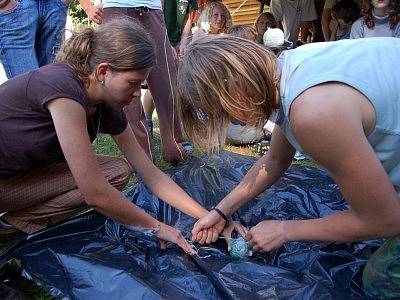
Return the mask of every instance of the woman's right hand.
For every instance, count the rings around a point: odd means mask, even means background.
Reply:
[[[198,220],[194,225],[192,232],[192,242],[198,242],[201,244],[214,242],[218,239],[218,235],[224,230],[225,226],[225,221],[215,210],[211,210],[208,214]],[[206,237],[209,230],[214,232],[211,239]]]
[[[100,5],[92,5],[88,7],[86,11],[85,11],[90,20],[96,23],[97,24],[101,24],[103,20],[103,9],[102,4],[98,4]]]
[[[161,249],[166,249],[166,241],[171,242],[179,246],[186,253],[192,255],[196,253],[196,252],[183,236],[179,230],[168,225],[163,223],[159,223],[159,229],[155,234],[155,235],[160,241]]]

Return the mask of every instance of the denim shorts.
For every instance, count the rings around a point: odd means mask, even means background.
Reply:
[[[68,5],[62,0],[17,0],[16,6],[8,11],[0,12],[0,60],[8,78],[10,78],[37,68],[53,61],[57,52],[60,47],[65,27]]]

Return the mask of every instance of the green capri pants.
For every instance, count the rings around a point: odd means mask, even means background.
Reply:
[[[367,263],[363,275],[363,282],[365,290],[375,297],[384,299],[393,298],[400,299],[400,235],[398,235],[388,240],[374,253]]]

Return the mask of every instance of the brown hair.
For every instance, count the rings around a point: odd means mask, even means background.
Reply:
[[[258,30],[259,30],[259,24],[262,18],[264,18],[266,19],[267,27],[272,28],[278,28],[278,24],[274,16],[269,12],[264,12],[259,14],[254,24],[257,34],[257,42],[262,44],[263,42],[263,33],[264,35],[265,31],[261,34]]]
[[[371,0],[363,0],[361,12],[364,17],[364,21],[366,25],[369,29],[373,29],[375,27],[375,23],[373,17],[372,12],[374,8],[372,2],[371,4]],[[400,5],[399,1],[397,0],[391,0],[389,4],[389,19],[390,29],[394,29],[397,24],[399,23]]]
[[[259,23],[261,18],[265,17],[267,21],[268,21],[273,25],[268,27],[273,28],[277,28],[278,26],[278,24],[274,16],[269,12],[264,12],[259,14],[254,24],[254,25],[257,29],[258,23]]]
[[[260,45],[242,38],[225,35],[209,35],[190,44],[179,66],[178,73],[178,87],[177,108],[186,134],[196,146],[205,147],[210,152],[217,152],[223,147],[226,137],[226,130],[231,119],[235,119],[249,126],[263,127],[265,121],[277,107],[276,101],[278,94],[277,62],[274,54]]]
[[[227,32],[227,33],[233,36],[235,36],[243,38],[256,42],[257,40],[257,32],[253,25],[233,25]]]
[[[97,29],[89,28],[85,28],[79,32],[74,32],[70,39],[65,41],[56,58],[56,61],[67,61],[78,73],[80,79],[84,81],[93,71],[99,63],[107,62],[111,69],[118,72],[122,71],[139,70],[148,68],[154,65],[156,61],[153,42],[143,27],[129,17],[124,17],[111,20],[101,25]]]
[[[360,16],[360,9],[358,5],[352,0],[342,0],[338,2],[332,7],[332,15],[337,19],[342,19],[345,23],[349,24],[353,24]]]
[[[218,33],[226,33],[228,29],[232,26],[232,18],[230,13],[228,9],[223,3],[219,1],[215,1],[208,4],[204,9],[199,17],[198,22],[197,20],[198,26],[198,27],[203,29],[206,33],[208,33],[210,29],[210,20],[213,14],[214,10],[214,8],[218,7],[222,8],[223,11],[225,16],[225,21],[224,28]]]

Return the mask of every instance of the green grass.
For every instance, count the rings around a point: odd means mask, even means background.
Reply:
[[[19,274],[19,265],[17,261],[13,260],[4,268],[0,269],[0,278],[2,281],[7,280],[6,284],[22,292],[36,300],[48,300],[53,299],[45,290],[31,282],[23,278]],[[113,140],[109,135],[99,134],[96,141],[93,144],[96,153],[101,154],[122,157],[122,154]],[[157,120],[154,121],[154,136],[153,140],[155,163],[161,170],[165,170],[171,167],[172,165],[162,159],[161,149],[161,145]],[[239,147],[230,145],[226,145],[225,150],[237,153],[256,157],[258,155],[246,147]],[[318,167],[314,162],[306,160],[304,161],[294,161],[295,164]],[[10,242],[8,243],[0,243],[0,251],[6,249],[16,242]],[[126,188],[128,188],[135,184],[139,179],[133,175]],[[205,154],[202,150],[194,149],[193,154],[197,156]]]

